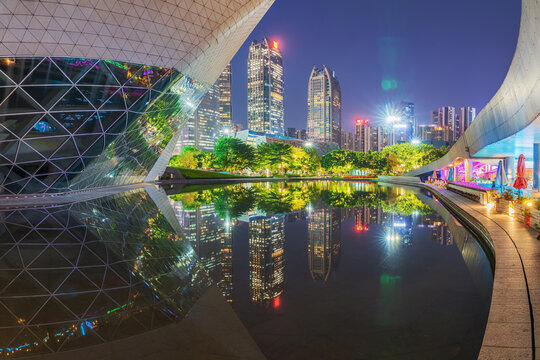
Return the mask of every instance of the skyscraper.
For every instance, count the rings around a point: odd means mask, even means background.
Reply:
[[[271,41],[265,38],[260,43],[255,40],[251,44],[248,61],[248,129],[254,131],[266,133],[274,135],[284,135],[284,114],[283,99],[284,91],[282,55],[277,41]]]
[[[232,117],[233,113],[231,96],[232,92],[232,73],[231,64],[229,63],[221,74],[218,80],[219,94],[219,135],[220,137],[228,135],[231,133],[232,121]]]
[[[368,152],[370,149],[370,131],[369,120],[361,119],[356,119],[355,128],[355,151],[362,152]]]
[[[346,150],[354,150],[355,148],[355,134],[346,131],[342,131],[341,138],[341,149]]]
[[[456,122],[456,112],[454,107],[446,106],[438,109],[432,112],[432,123],[444,129],[444,141],[450,142],[454,142],[454,134]]]
[[[456,129],[455,133],[457,134],[456,140],[466,131],[470,124],[476,117],[476,108],[472,107],[461,107],[459,110],[458,119],[459,119],[456,123]]]
[[[189,146],[194,146],[205,151],[213,151],[215,145],[219,136],[220,128],[220,102],[219,79],[209,90],[195,111],[194,115],[190,117],[182,130],[181,136],[176,148],[176,152],[180,151],[182,147]]]
[[[338,80],[333,72],[324,65],[322,69],[314,67],[310,76],[308,92],[308,113],[307,126],[308,138],[311,141],[326,142],[333,142],[341,146],[341,111],[342,107],[341,98],[341,90]]]
[[[414,109],[415,107],[414,103],[410,102],[405,102],[403,101],[399,103],[399,111],[401,118],[401,123],[406,126],[399,130],[396,135],[396,142],[408,142],[412,136],[416,136],[415,132],[416,128],[416,121]]]

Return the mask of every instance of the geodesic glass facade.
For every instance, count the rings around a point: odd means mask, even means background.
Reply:
[[[206,90],[205,86],[197,83],[175,70],[138,64],[94,59],[45,57],[41,58],[0,58],[0,194],[18,194],[55,192],[130,182],[142,182],[169,142],[194,110],[197,103]]]
[[[211,282],[188,242],[182,235],[175,232],[163,214],[144,190],[88,202],[71,204],[58,207],[0,211],[0,359],[50,353],[100,344],[138,334],[175,322],[184,317],[192,306],[209,287]]]

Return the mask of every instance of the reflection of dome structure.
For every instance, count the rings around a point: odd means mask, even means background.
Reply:
[[[0,212],[0,255],[0,326],[2,335],[0,339],[0,356],[33,355],[67,350],[117,340],[163,326],[183,317],[208,287],[206,273],[199,264],[192,249],[186,241],[179,238],[149,197],[143,192],[135,192],[124,198],[109,198],[85,204],[75,204],[51,208]]]
[[[185,121],[193,112],[210,85],[214,83],[221,72],[274,0],[250,0],[170,1],[158,0],[142,3],[132,0],[119,1],[99,0],[76,3],[66,0],[52,2],[38,1],[10,0],[8,5],[0,7],[0,32],[5,33],[0,45],[0,194],[55,192],[75,189],[153,180],[163,172]]]

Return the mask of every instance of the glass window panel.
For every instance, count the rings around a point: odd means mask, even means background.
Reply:
[[[96,161],[96,157],[83,157],[82,159],[84,163],[85,167],[87,167],[92,163],[95,161]]]
[[[79,173],[84,169],[84,165],[81,159],[79,159],[66,171],[69,173]]]
[[[48,158],[70,137],[64,136],[57,137],[52,137],[32,139],[26,139],[25,142],[42,155],[47,158]],[[71,154],[66,154],[62,157],[67,157]],[[19,148],[19,153],[21,151]]]
[[[42,166],[33,174],[34,176],[41,175],[55,173],[59,173],[63,171],[61,170],[51,162],[47,161],[42,164]]]
[[[69,80],[60,70],[50,58],[45,58],[30,74],[22,83],[23,85],[36,84],[68,84],[72,83]]]
[[[35,162],[18,164],[18,166],[31,175],[35,174],[37,170],[41,168],[43,164],[43,161],[38,161],[40,162]]]
[[[48,110],[70,90],[70,86],[24,86],[23,89],[26,92],[45,109]]]
[[[124,109],[126,108],[126,104],[123,97],[123,92],[119,91],[115,93],[115,94],[105,101],[100,110],[103,109]]]
[[[154,90],[162,92],[168,89],[172,84],[175,76],[179,76],[178,75],[174,75],[174,72],[170,71],[165,74],[159,80],[152,88]]]
[[[0,58],[0,70],[5,74],[11,79],[18,84],[27,76],[32,69],[38,65],[42,58]]]
[[[2,141],[4,142],[0,142],[0,152],[4,157],[13,162],[15,161],[16,153],[17,153],[18,145],[19,141]]]
[[[120,134],[126,129],[127,125],[127,115],[125,114],[121,117],[109,128],[105,131],[109,134]]]
[[[57,190],[59,190],[67,188],[69,183],[67,178],[65,175],[61,175],[53,184],[52,187]]]
[[[115,61],[106,60],[102,61],[107,65],[109,69],[113,74],[121,85],[135,85],[145,86],[142,84],[138,83],[138,77],[135,77],[138,73],[142,66],[138,64],[126,63],[119,62]]]
[[[85,120],[81,126],[79,127],[75,133],[77,134],[98,133],[102,133],[102,129],[100,123],[98,113],[93,113],[89,118]]]
[[[28,182],[29,178],[27,178],[22,180],[8,184],[3,185],[4,188],[10,192],[14,194],[19,194],[23,189],[25,184]]]
[[[82,75],[88,71],[97,61],[93,59],[75,58],[54,58],[53,60],[58,66],[62,71],[65,74],[74,82],[76,82],[80,79]]]
[[[41,181],[43,183],[48,186],[52,185],[61,175],[61,174],[56,173],[58,174],[50,174],[36,175],[35,177]]]
[[[12,163],[5,157],[1,154],[0,155],[0,165],[8,165]]]
[[[90,103],[75,86],[73,88],[54,106],[53,111],[70,110],[92,110],[94,109]]]
[[[84,154],[85,156],[90,157],[94,157],[99,155],[103,152],[104,148],[104,138],[103,136],[91,146],[89,148]]]
[[[0,124],[6,128],[11,132],[17,136],[21,137],[31,129],[38,121],[44,114],[38,113],[40,114],[32,114],[12,115],[8,115],[0,116]]]
[[[62,159],[52,160],[51,162],[62,171],[66,171],[77,158],[65,158],[67,159]]]
[[[85,112],[54,112],[50,114],[65,128],[72,133],[76,131],[80,127],[93,115],[96,113],[89,111]]]
[[[47,188],[47,186],[36,179],[35,178],[31,178],[29,182],[25,185],[25,192],[30,193],[39,193],[44,192]]]
[[[21,141],[19,144],[19,148],[18,150],[16,159],[17,163],[23,162],[27,162],[44,160],[44,157],[35,150],[25,143]]]
[[[0,72],[0,85],[1,87],[8,86],[13,86],[15,85],[13,81],[7,76],[4,73]]]
[[[105,131],[114,123],[119,119],[119,117],[125,114],[125,112],[115,111],[100,111],[99,114],[103,130]]]
[[[138,100],[134,102],[134,103],[129,109],[130,111],[137,112],[143,112],[147,108],[150,103],[150,93],[148,90],[144,95],[140,96]]]
[[[120,85],[112,74],[107,67],[104,62],[100,61],[91,67],[91,68],[78,82],[79,85],[98,85],[102,86],[107,85]]]
[[[9,174],[6,178],[5,183],[10,183],[22,180],[23,179],[27,179],[30,175],[17,166],[13,166],[10,173]]]
[[[24,139],[40,137],[45,137],[63,135],[69,135],[69,133],[61,126],[57,123],[55,119],[47,115],[41,119],[32,127],[28,133],[24,135]]]
[[[8,140],[12,140],[16,139],[15,135],[13,134],[0,124],[0,141]]]
[[[138,88],[124,87],[123,89],[124,95],[124,99],[125,97],[127,107],[129,107],[135,103],[140,97],[148,93],[149,90],[145,89]]]
[[[37,104],[30,96],[20,89],[16,89],[15,91],[11,93],[8,97],[0,106],[0,114],[15,113],[22,113],[44,111]]]
[[[52,157],[53,158],[64,158],[73,156],[77,156],[79,155],[73,139],[70,138],[70,139],[63,144],[59,149]]]
[[[101,136],[96,134],[97,135],[84,135],[74,136],[74,139],[77,146],[81,155],[83,153]]]
[[[0,183],[3,183],[6,178],[8,175],[10,171],[12,166],[0,166]]]
[[[105,104],[107,100],[116,92],[119,90],[119,87],[114,87],[110,86],[106,87],[98,86],[79,86],[78,88],[85,96],[94,106],[95,108],[99,108]],[[121,109],[126,108],[124,104],[119,108]]]

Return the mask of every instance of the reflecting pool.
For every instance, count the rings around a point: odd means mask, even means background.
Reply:
[[[357,359],[399,358],[476,359],[481,345],[490,305],[493,275],[491,266],[481,246],[430,194],[410,189],[357,182],[299,182],[238,185],[171,195],[170,199],[185,235],[212,278],[267,357],[273,359]]]
[[[55,206],[18,209],[0,209],[0,358],[16,358],[42,354],[42,359],[103,358],[149,359],[159,352],[162,358],[206,358],[232,356],[243,358],[252,349],[255,358],[284,359],[475,359],[479,353],[490,305],[493,278],[491,264],[479,243],[427,192],[366,182],[317,182],[262,183],[209,187],[163,188],[148,187],[90,201]]]

